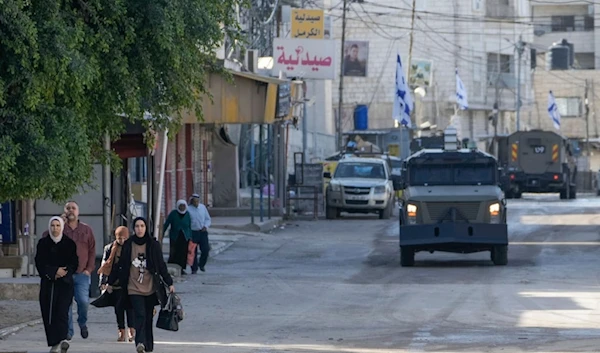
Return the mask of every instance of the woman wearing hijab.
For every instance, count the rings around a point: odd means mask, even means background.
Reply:
[[[187,266],[188,244],[192,236],[191,225],[191,218],[188,210],[188,206],[185,200],[179,199],[176,208],[170,213],[165,222],[163,228],[163,234],[170,227],[169,237],[170,239],[170,253],[168,263],[173,263],[181,266],[181,274],[183,275],[187,274],[185,270]]]
[[[112,285],[108,285],[109,280],[111,273],[117,273],[117,268],[125,241],[129,238],[129,231],[127,227],[119,226],[115,231],[115,241],[104,248],[103,262],[97,272],[100,276],[101,290],[112,294],[115,304],[114,308],[118,327],[118,342],[124,342],[126,338],[125,321],[125,314],[127,314],[128,341],[132,343],[135,332],[133,322],[133,312],[131,308],[125,309],[124,290],[117,277],[113,276],[114,280]]]
[[[36,266],[41,278],[39,300],[48,346],[52,347],[50,353],[66,353],[69,347],[69,342],[67,342],[69,309],[74,297],[74,287],[73,276],[78,266],[78,260],[75,241],[63,235],[64,223],[61,217],[54,216],[49,220],[49,235],[40,239],[38,243],[35,259]]]
[[[161,245],[157,240],[150,236],[146,220],[141,217],[134,219],[134,234],[124,243],[118,266],[118,280],[126,291],[126,302],[132,307],[134,315],[136,353],[152,352],[154,343],[152,326],[154,307],[159,304],[164,308],[167,300],[166,285],[170,293],[174,293],[173,281],[167,270],[167,266],[163,259]],[[114,283],[110,277],[109,284]]]

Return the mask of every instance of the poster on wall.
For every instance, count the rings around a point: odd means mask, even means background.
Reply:
[[[409,85],[413,87],[424,86],[430,86],[432,79],[432,64],[433,64],[431,60],[417,59],[411,59],[411,68],[409,78]]]
[[[353,77],[367,77],[368,73],[368,65],[369,45],[369,41],[344,41],[344,62],[343,75]]]

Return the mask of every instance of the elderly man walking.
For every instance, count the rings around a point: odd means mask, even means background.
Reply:
[[[210,246],[208,236],[208,230],[211,225],[211,218],[207,209],[206,206],[200,203],[200,197],[197,193],[191,195],[189,211],[191,218],[192,240],[195,243],[199,245],[194,248],[194,260],[192,266],[192,274],[196,274],[199,267],[202,272],[205,272],[205,266],[209,256]],[[198,246],[199,246],[201,253],[199,262],[197,257],[198,250]]]

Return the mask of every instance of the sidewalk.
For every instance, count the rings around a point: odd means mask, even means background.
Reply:
[[[212,222],[210,233],[214,233],[218,229],[224,229],[235,230],[245,232],[268,232],[273,230],[283,223],[283,219],[280,217],[276,217],[274,216],[269,219],[265,215],[262,222],[259,216],[254,217],[254,225],[251,221],[251,217],[233,217],[213,216],[211,224]]]

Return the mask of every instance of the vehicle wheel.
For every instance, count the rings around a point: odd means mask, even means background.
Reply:
[[[507,251],[508,247],[505,245],[501,245],[503,246],[494,246],[491,251],[491,259],[496,266],[503,266],[507,265]]]
[[[339,215],[340,210],[334,207],[329,207],[329,205],[326,209],[326,219],[336,219]]]
[[[517,199],[521,199],[522,197],[522,192],[517,192],[514,194],[514,198]]]
[[[400,262],[402,267],[410,267],[414,265],[415,259],[415,254],[414,250],[410,247],[400,247]]]
[[[505,198],[507,199],[511,199],[513,198],[513,194],[512,190],[507,190],[505,193]]]
[[[600,196],[600,190],[597,190],[597,196]]]
[[[386,207],[385,209],[379,211],[379,219],[388,219],[391,217],[392,209],[392,202],[390,201]]]

